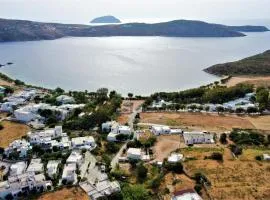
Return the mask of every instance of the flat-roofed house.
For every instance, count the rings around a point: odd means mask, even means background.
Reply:
[[[172,200],[202,200],[202,198],[192,189],[188,189],[184,190],[181,190],[174,193],[171,199]]]
[[[25,173],[27,166],[26,162],[23,161],[15,163],[10,166],[10,173],[9,171],[10,176],[14,176],[23,174],[24,173]]]
[[[49,162],[48,160],[47,167],[47,173],[50,178],[54,178],[54,176],[58,174],[58,167],[61,162],[61,160],[50,160]]]
[[[41,159],[37,158],[38,159],[32,159],[27,169],[27,172],[32,172],[36,174],[43,173],[44,171],[43,163],[42,163]]]
[[[64,167],[63,173],[62,176],[62,180],[64,180],[68,183],[73,183],[77,181],[77,177],[76,170],[77,168],[76,163],[67,163]]]
[[[82,137],[72,138],[71,140],[72,148],[84,149],[91,150],[95,148],[96,146],[96,144],[94,138],[91,136],[84,136],[86,137]]]
[[[193,144],[212,144],[214,143],[214,139],[213,134],[208,133],[204,132],[184,132],[183,135],[185,143],[186,144],[188,145]]]
[[[137,160],[141,160],[142,158],[142,153],[140,148],[129,148],[127,151],[127,158],[130,159]]]
[[[12,176],[8,177],[8,180],[0,183],[0,197],[1,199],[5,199],[9,198],[6,196],[11,195],[13,200],[19,198],[17,197],[26,196],[34,191],[37,192],[42,192],[46,191],[53,186],[51,181],[46,181],[44,174],[40,174],[36,175],[33,173],[24,173],[24,174]]]
[[[12,153],[18,153],[19,157],[21,158],[25,158],[27,155],[28,151],[32,149],[32,147],[29,142],[28,142],[25,140],[16,140],[9,144],[9,145],[6,149],[5,147],[4,153],[7,157]]]

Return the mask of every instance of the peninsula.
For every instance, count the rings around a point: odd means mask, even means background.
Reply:
[[[241,37],[246,35],[242,32],[248,31],[261,32],[270,30],[263,26],[228,26],[217,24],[213,24],[200,21],[182,20],[176,20],[167,22],[151,24],[141,23],[114,24],[108,25],[96,26],[73,24],[45,23],[21,20],[0,19],[0,42],[17,41],[51,40],[69,36],[74,37],[94,37],[117,36],[155,36],[178,37]]]

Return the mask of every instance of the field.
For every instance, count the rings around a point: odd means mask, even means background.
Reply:
[[[162,161],[169,156],[171,152],[176,150],[176,149],[180,148],[180,139],[179,135],[171,135],[165,136],[167,135],[157,136],[157,141],[154,147],[154,152],[155,160],[158,161]]]
[[[270,85],[270,76],[260,77],[262,76],[254,76],[250,77],[246,76],[236,76],[238,77],[234,77],[230,78],[226,84],[229,88],[230,87],[234,86],[240,83],[246,83],[255,85],[255,87],[263,86],[265,87],[269,87]]]
[[[3,121],[2,124],[4,127],[4,129],[0,130],[0,147],[6,148],[4,147],[6,147],[13,141],[17,139],[19,139],[23,136],[27,134],[28,131],[29,133],[30,128],[27,126],[23,124],[12,122],[7,121]]]
[[[225,199],[233,199],[237,200],[244,199],[270,199],[270,181],[268,177],[270,176],[270,162],[260,162],[255,160],[255,155],[261,155],[266,152],[269,152],[269,150],[252,149],[248,149],[244,150],[242,155],[236,161],[232,156],[229,149],[225,148],[224,150],[214,149],[208,149],[193,148],[192,150],[188,149],[183,150],[182,153],[186,156],[195,157],[197,160],[186,161],[184,165],[187,172],[191,175],[197,172],[201,172],[206,175],[209,180],[210,180],[212,185],[209,189],[210,196],[214,199],[220,200]],[[217,152],[218,151],[223,152],[224,162],[219,162],[212,160],[205,160],[203,157],[209,155],[213,152]]]
[[[129,114],[121,114],[117,119],[116,121],[122,125],[123,125],[127,123],[128,123],[129,119]]]
[[[161,124],[170,126],[179,127],[184,129],[197,130],[220,131],[227,131],[233,128],[240,128],[251,129],[256,128],[260,129],[259,122],[257,127],[248,119],[250,118],[235,116],[237,115],[223,115],[213,114],[193,113],[142,113],[140,122],[145,123],[150,123]]]
[[[38,200],[52,200],[56,199],[71,200],[89,200],[89,198],[88,196],[81,188],[77,187],[74,187],[70,188],[64,188],[60,190],[54,192],[48,193],[45,194],[38,198]]]

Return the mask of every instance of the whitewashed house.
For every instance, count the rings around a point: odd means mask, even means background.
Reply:
[[[65,137],[68,135],[65,133],[63,133],[62,128],[62,126],[55,126],[55,128],[50,129],[46,129],[42,131],[30,132],[27,133],[29,140],[31,144],[40,144],[44,142],[44,140],[52,140],[58,138]],[[48,139],[45,139],[46,138]]]
[[[77,182],[77,177],[76,170],[77,168],[76,163],[67,163],[64,167],[62,177],[62,181],[64,180],[68,183],[72,183]]]
[[[58,174],[58,169],[59,169],[58,167],[61,162],[61,160],[50,160],[47,164],[47,173],[50,178],[54,178],[54,176]]]
[[[20,158],[23,158],[27,156],[28,151],[32,149],[32,147],[29,142],[28,142],[25,140],[16,140],[9,144],[9,145],[6,149],[5,147],[4,154],[8,157],[11,153],[16,152],[17,152]]]
[[[265,160],[270,161],[270,155],[268,154],[263,154],[263,160]]]
[[[94,138],[91,136],[86,136],[84,137],[80,137],[72,138],[71,140],[72,148],[76,149],[76,148],[80,149],[84,149],[91,150],[95,148],[96,146],[96,144]]]
[[[70,155],[67,159],[66,162],[67,164],[74,163],[78,165],[79,166],[81,165],[83,161],[83,157],[81,153],[78,151],[72,151]]]
[[[103,132],[111,132],[113,126],[114,127],[115,127],[119,124],[115,121],[110,121],[108,122],[102,123],[102,127],[101,127]]]
[[[107,136],[107,141],[112,142],[117,142],[118,141],[117,138],[118,134],[116,133],[110,132]]]
[[[214,139],[213,134],[208,133],[204,132],[184,132],[183,135],[185,143],[186,144],[188,145],[193,144],[212,144],[214,143]]]
[[[52,187],[52,182],[50,181],[46,181],[44,174],[40,174],[36,175],[33,173],[25,173],[20,175],[14,176],[10,176],[7,181],[4,181],[0,183],[0,198],[2,199],[6,199],[7,195],[12,195],[13,198],[16,199],[21,196],[27,198],[27,195],[32,193],[30,192],[34,191],[39,193],[49,190],[47,189]]]
[[[0,86],[0,94],[4,94],[5,92],[6,88],[2,86]]]
[[[181,190],[174,193],[171,199],[172,200],[202,200],[202,198],[192,189],[188,189],[184,190]]]
[[[114,193],[121,191],[121,189],[120,184],[116,181],[110,182],[112,181],[106,180],[102,181],[100,181],[95,184],[89,183],[88,181],[80,183],[80,187],[87,193],[91,200],[96,200],[100,199],[105,198]]]
[[[19,104],[16,102],[5,102],[1,104],[1,106],[0,111],[4,112],[8,112],[12,113],[14,110]]]
[[[166,126],[152,126],[151,128],[151,132],[156,135],[170,134],[171,132],[171,131],[170,127]]]
[[[183,154],[173,153],[168,157],[168,162],[171,163],[176,163],[183,160],[184,157]]]
[[[142,153],[140,148],[129,148],[127,151],[127,157],[128,159],[137,160],[141,160],[142,158]]]
[[[38,159],[32,159],[26,171],[27,172],[32,172],[36,174],[39,174],[44,172],[44,169],[43,164],[41,160],[42,159],[36,158]]]
[[[20,175],[26,172],[27,167],[27,163],[23,161],[15,163],[13,163],[10,167],[10,171],[9,175],[11,176],[15,176]]]
[[[74,98],[66,95],[61,95],[57,97],[56,100],[58,102],[62,104],[70,104],[75,103],[75,102]]]

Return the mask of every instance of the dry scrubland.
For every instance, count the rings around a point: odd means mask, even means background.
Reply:
[[[52,200],[56,199],[71,200],[89,200],[89,198],[88,196],[81,188],[77,187],[74,187],[70,188],[64,188],[60,190],[54,192],[48,193],[45,194],[38,198],[38,200]]]
[[[209,188],[209,192],[211,197],[216,200],[229,199],[237,200],[244,199],[270,199],[270,162],[260,162],[255,160],[255,155],[260,155],[265,152],[270,152],[270,150],[250,149],[244,149],[243,154],[239,158],[235,160],[232,156],[228,148],[216,148],[212,149],[208,148],[194,148],[190,149],[180,150],[185,156],[194,157],[198,160],[191,160],[184,163],[185,168],[188,174],[192,175],[197,172],[201,172],[205,174],[211,182],[212,184],[211,188]],[[219,162],[211,160],[205,160],[204,157],[211,155],[212,152],[218,152],[216,151],[222,152],[224,160],[223,162]]]
[[[23,124],[12,122],[7,121],[3,121],[2,124],[4,127],[4,129],[0,130],[0,147],[6,148],[4,147],[6,147],[12,142],[17,139],[21,139],[22,136],[25,136],[30,129],[29,127]]]
[[[234,77],[230,78],[226,84],[229,88],[230,87],[234,86],[240,83],[245,83],[252,84],[256,87],[261,87],[259,86],[268,87],[270,86],[270,76],[261,77],[253,76],[250,77],[246,76],[240,76],[238,77]]]
[[[217,132],[224,131],[228,131],[233,129],[231,128],[255,129],[270,130],[270,116],[260,116],[252,117],[244,116],[216,114],[196,113],[141,113],[141,118],[140,122],[145,123],[151,123],[160,124],[178,127],[185,128],[192,130],[198,130],[219,131]]]

